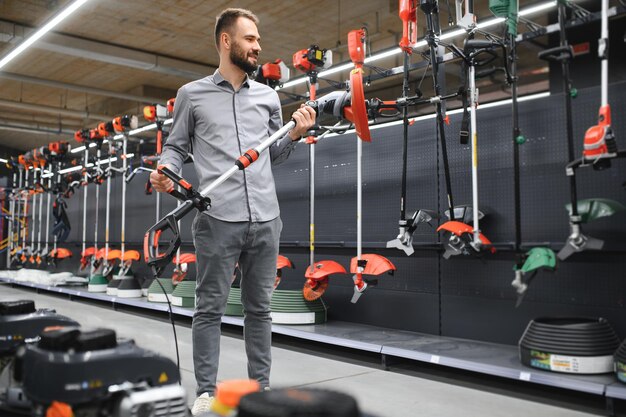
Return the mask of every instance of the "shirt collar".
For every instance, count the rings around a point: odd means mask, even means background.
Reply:
[[[216,69],[215,73],[214,71],[213,79],[216,85],[219,85],[223,83],[226,83],[230,85],[230,83],[220,74],[219,69]],[[246,76],[241,86],[242,87],[250,87],[250,82],[249,84],[250,79],[247,73]]]

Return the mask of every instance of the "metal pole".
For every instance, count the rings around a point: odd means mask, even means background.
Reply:
[[[521,247],[522,236],[521,225],[521,197],[520,174],[520,165],[519,144],[517,139],[521,133],[519,126],[518,103],[517,74],[517,65],[516,44],[514,36],[510,35],[510,53],[511,73],[512,81],[511,85],[512,103],[513,142],[514,174],[514,194],[515,198],[514,202],[515,208],[515,251],[520,253]]]
[[[445,134],[445,125],[443,115],[443,106],[440,98],[436,103],[436,108],[438,136],[442,151],[442,156],[444,168],[444,173],[449,211],[449,218],[451,221],[455,220],[454,213],[454,204],[453,200],[447,148]],[[435,93],[436,98],[442,95],[438,72],[439,68],[438,57],[436,51],[438,38],[437,37],[439,32],[438,27],[438,22],[433,18],[433,14],[438,16],[438,7],[435,3],[435,7],[433,11],[425,13],[426,17],[428,30],[426,37],[429,46],[433,80]]]
[[[82,243],[82,253],[84,253],[86,249],[86,238],[87,216],[87,208],[88,186],[88,178],[87,167],[88,161],[89,145],[85,146],[84,163],[84,174],[83,178],[84,183],[83,190],[83,220]]]
[[[29,225],[27,221],[28,215],[28,198],[29,194],[28,190],[29,186],[29,175],[30,175],[28,167],[26,167],[25,180],[25,184],[23,192],[22,190],[24,200],[23,209],[23,214],[22,218],[23,222],[22,233],[22,248],[23,252],[26,248],[27,236],[27,225]]]
[[[109,153],[108,158],[108,171],[105,177],[107,182],[106,191],[106,197],[105,220],[105,259],[104,263],[107,264],[108,259],[109,245],[109,237],[110,215],[110,205],[111,183],[110,177],[111,175],[111,164],[112,154],[111,149],[113,145],[110,140],[108,144]]]
[[[123,162],[122,195],[122,202],[121,225],[121,252],[122,264],[124,259],[125,249],[125,227],[126,205],[126,184],[125,177],[127,169],[127,159],[126,155],[127,151],[127,138],[128,136],[126,132],[124,132],[123,143],[122,142]]]
[[[48,178],[48,188],[47,199],[46,222],[45,245],[44,254],[48,254],[49,247],[50,213],[52,181],[53,173],[50,167],[50,174],[51,174]]]
[[[608,39],[609,35],[608,28],[608,12],[609,0],[602,0],[601,36],[599,42],[604,44],[604,48],[601,48],[601,106],[605,106],[608,105],[608,86],[609,80],[608,75],[609,63],[608,58],[609,50]]]
[[[42,219],[43,199],[43,195],[39,195],[39,207],[38,222],[37,245],[37,253],[39,257],[41,254],[41,235],[43,223]],[[43,164],[40,168],[40,182],[42,186],[43,184]]]
[[[31,220],[32,218],[31,225],[31,236],[29,250],[30,248],[30,255],[32,256],[34,252],[35,248],[35,235],[36,223],[35,225],[36,220],[37,198],[37,194],[35,193],[36,189],[37,181],[37,170],[33,167],[33,188],[32,207]]]
[[[565,105],[566,115],[566,126],[568,149],[568,161],[573,161],[575,158],[572,105],[571,89],[572,89],[569,67],[569,60],[565,59],[561,61],[563,85],[566,107]],[[572,215],[573,223],[580,223],[577,204],[577,188],[576,179],[573,175],[569,176],[570,188],[570,199],[572,207]],[[558,18],[560,29],[560,46],[569,46],[567,41],[565,28],[566,16],[566,4],[559,2],[558,9]]]
[[[475,80],[475,67],[473,61],[469,68],[470,105],[470,129],[472,160],[472,193],[473,215],[473,243],[478,247],[481,243],[480,237],[478,199],[478,155],[477,132],[477,128],[476,111],[478,98]]]
[[[279,139],[281,138],[292,129],[295,127],[295,122],[291,120],[267,139],[254,149],[260,154],[266,149]],[[225,172],[212,183],[200,192],[203,197],[205,197],[217,187],[227,180],[229,178],[236,172],[240,169],[235,165]]]
[[[313,273],[315,269],[314,265],[315,259],[314,250],[315,252],[315,147],[315,143],[311,143],[309,146],[309,184],[310,192],[309,199],[310,205],[309,209],[310,225],[309,235],[310,243],[310,272]]]
[[[362,183],[362,142],[360,138],[356,135],[357,145],[357,260],[361,261],[362,251]],[[359,273],[363,272],[361,267],[359,267]]]
[[[14,200],[17,178],[17,171],[13,170],[12,186],[12,190],[9,196],[9,213],[10,215],[8,225],[8,231],[7,254],[6,258],[7,264],[7,270],[10,265],[10,255],[12,250],[13,236],[13,223],[15,219],[15,198]]]
[[[61,162],[57,162],[57,180],[57,184],[60,184],[61,180],[61,174],[58,173],[61,169]],[[53,250],[56,250],[57,248],[57,238],[56,233],[53,237]]]

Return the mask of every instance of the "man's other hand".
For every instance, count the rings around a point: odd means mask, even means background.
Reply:
[[[299,109],[295,111],[292,115],[292,117],[296,123],[296,126],[291,130],[289,134],[290,138],[294,141],[299,140],[307,131],[311,129],[315,123],[316,117],[315,111],[312,107],[302,104]]]

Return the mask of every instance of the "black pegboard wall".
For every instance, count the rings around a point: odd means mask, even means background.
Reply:
[[[382,276],[378,286],[367,291],[356,305],[351,305],[352,283],[351,274],[332,277],[326,298],[330,318],[437,334],[441,323],[441,334],[514,344],[527,321],[540,314],[593,314],[608,317],[621,335],[626,335],[624,304],[626,268],[623,252],[582,253],[574,255],[553,274],[539,273],[519,310],[514,308],[516,295],[510,283],[513,278],[513,254],[506,250],[480,260],[463,256],[441,261],[439,253],[421,244],[432,245],[438,237],[433,228],[422,224],[415,233],[416,253],[408,258],[399,250],[384,249],[384,243],[397,235],[401,174],[402,124],[372,130],[373,142],[363,144],[363,240],[367,244],[364,252],[379,253],[389,258],[399,268],[394,276]],[[520,104],[520,124],[528,142],[520,147],[522,200],[522,229],[524,243],[547,242],[560,247],[568,235],[567,215],[564,206],[570,196],[564,169],[567,159],[563,97],[555,95]],[[316,221],[317,259],[334,259],[348,268],[350,259],[356,255],[356,139],[353,133],[321,140],[316,147]],[[480,206],[488,215],[481,224],[482,231],[497,245],[510,245],[514,240],[513,165],[509,106],[478,109]],[[273,167],[284,225],[281,252],[296,262],[297,270],[286,270],[281,288],[301,288],[308,259],[308,148],[301,144],[285,163]],[[416,121],[410,128],[407,215],[419,208],[433,209],[446,207],[442,167],[435,132],[435,118]],[[141,174],[128,186],[127,239],[130,247],[140,250],[144,232],[155,222],[154,196],[144,196],[143,191],[147,175]],[[608,197],[626,204],[626,192],[621,188],[626,176],[626,161],[614,161],[612,168],[604,173],[586,169],[579,172],[579,198]],[[459,144],[458,133],[461,115],[455,114],[446,130],[456,204],[471,204],[470,149]],[[584,130],[595,123],[599,100],[599,88],[582,89],[574,103],[576,155],[580,155]],[[589,234],[607,240],[607,248],[624,250],[619,244],[626,235],[626,212],[585,226]],[[614,92],[625,90],[626,83],[611,85],[610,97],[613,108],[613,124],[620,148],[626,148],[624,106],[626,99]],[[67,203],[73,231],[66,246],[80,249],[82,233],[82,193],[78,191]],[[121,179],[112,182],[111,242],[118,241]],[[94,186],[90,184],[87,238],[91,244],[94,227]],[[191,250],[191,214],[183,220],[181,231],[186,250]],[[104,239],[104,187],[101,187],[99,241]],[[175,207],[175,199],[163,195],[162,215]],[[197,185],[193,166],[186,164],[183,175]],[[143,265],[138,272],[149,275]],[[77,262],[78,249],[70,265]]]

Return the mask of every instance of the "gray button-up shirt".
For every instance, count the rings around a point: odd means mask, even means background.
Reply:
[[[176,99],[172,127],[168,138],[163,147],[160,163],[170,165],[178,173],[192,143],[195,169],[200,182],[199,189],[203,189],[234,165],[235,160],[247,150],[256,146],[283,126],[279,96],[272,88],[247,78],[238,91],[216,71],[213,75],[187,84],[179,89]],[[259,156],[258,160],[243,171],[239,171],[213,191],[211,196],[212,206],[207,213],[214,218],[230,222],[243,221],[263,222],[275,219],[280,214],[271,165],[285,161],[296,145],[289,136],[285,135]]]

